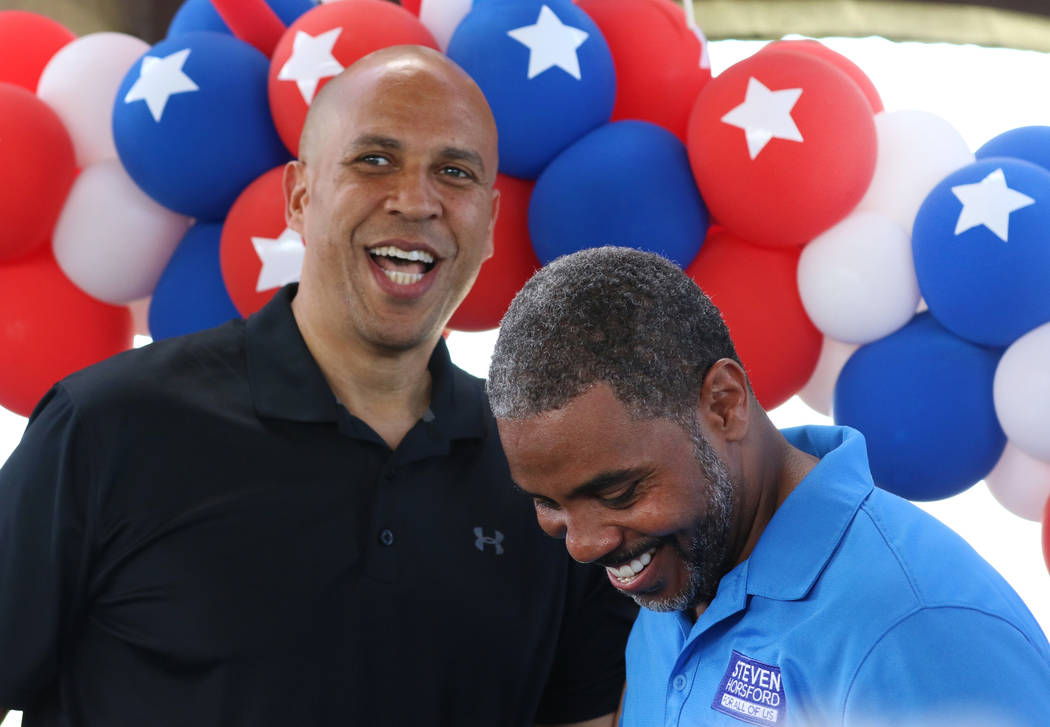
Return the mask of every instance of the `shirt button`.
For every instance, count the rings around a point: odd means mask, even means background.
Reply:
[[[382,545],[387,546],[391,546],[394,542],[394,536],[393,532],[389,529],[383,529],[379,534],[379,541]]]
[[[679,674],[674,679],[672,683],[673,688],[677,691],[681,691],[685,689],[687,682],[686,676]]]

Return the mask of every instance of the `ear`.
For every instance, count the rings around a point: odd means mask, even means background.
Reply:
[[[286,222],[287,226],[301,235],[305,244],[304,225],[304,216],[305,208],[309,200],[305,162],[297,160],[289,162],[284,167],[282,180]]]
[[[745,371],[735,360],[724,358],[716,362],[705,377],[701,390],[698,415],[709,431],[726,441],[741,441],[748,432],[751,395]]]
[[[494,231],[500,208],[500,190],[493,188],[492,193],[492,205],[485,251],[483,261],[492,257],[494,253]]]

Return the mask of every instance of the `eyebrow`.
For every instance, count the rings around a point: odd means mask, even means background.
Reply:
[[[356,150],[371,147],[377,147],[394,151],[400,150],[404,147],[398,139],[377,134],[367,134],[357,137],[351,147]],[[447,146],[441,149],[440,154],[443,158],[468,162],[477,166],[483,174],[486,170],[484,163],[480,154],[474,150],[451,146]]]
[[[648,473],[648,469],[638,468],[625,468],[600,473],[589,480],[573,488],[568,495],[568,499],[572,499],[594,495],[622,484],[628,481],[640,479]],[[522,488],[515,481],[514,487],[525,494],[532,497],[543,497],[527,491]]]

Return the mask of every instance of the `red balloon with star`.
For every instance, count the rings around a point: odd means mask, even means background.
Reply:
[[[414,14],[399,5],[383,0],[342,0],[337,2],[319,5],[300,16],[287,30],[278,42],[273,54],[268,79],[269,101],[274,122],[282,141],[293,154],[297,155],[300,135],[309,105],[326,82],[360,58],[380,48],[404,44],[421,45],[437,49],[437,44],[430,32]]]
[[[131,313],[126,306],[113,306],[94,299],[83,292],[64,275],[55,261],[48,243],[43,250],[0,266],[0,368],[0,405],[22,416],[28,416],[39,400],[55,382],[75,371],[131,347],[133,340]]]
[[[801,246],[844,218],[859,202],[873,177],[876,157],[876,135],[872,108],[854,80],[828,62],[808,54],[769,49],[741,61],[710,81],[699,94],[689,122],[688,152],[698,187],[714,218],[741,237],[756,244],[776,246]]]
[[[704,46],[698,34],[688,26],[682,8],[669,0],[577,0],[576,4],[586,12],[600,28],[613,56],[617,88],[612,120],[631,119],[648,121],[667,128],[685,142],[688,121],[695,99],[712,75]]]
[[[224,223],[220,243],[220,263],[223,280],[232,301],[240,314],[246,317],[263,307],[284,283],[299,279],[303,247],[300,235],[286,228],[282,182],[284,166],[280,166],[266,172],[248,186],[238,197],[232,206]]]
[[[778,50],[808,54],[829,62],[850,77],[858,86],[868,101],[874,114],[880,113],[884,108],[880,95],[874,84],[861,68],[845,56],[833,50],[819,41],[807,39],[794,39],[774,41],[763,47],[759,52],[764,52],[768,50]]]
[[[696,257],[685,271],[704,291],[720,310],[732,336],[738,354],[747,372],[756,397],[765,409],[770,410],[783,403],[800,390],[809,379],[816,366],[824,337],[806,315],[796,284],[797,265],[802,249],[764,247],[750,244],[724,228],[712,228]]]
[[[500,174],[495,185],[500,192],[500,208],[494,232],[494,256],[484,263],[475,284],[448,323],[448,328],[463,331],[480,331],[496,328],[514,296],[541,265],[532,246],[528,228],[528,207],[534,183]]]

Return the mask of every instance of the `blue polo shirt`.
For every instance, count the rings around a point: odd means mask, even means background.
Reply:
[[[781,505],[762,534],[752,554],[723,578],[713,601],[694,625],[681,612],[661,613],[641,609],[627,647],[627,686],[622,723],[625,727],[714,725],[896,727],[946,727],[950,725],[1020,727],[1050,726],[1050,647],[1038,624],[1010,586],[954,532],[912,504],[872,485],[863,435],[846,427],[803,427],[783,431],[793,445],[822,459]]]

